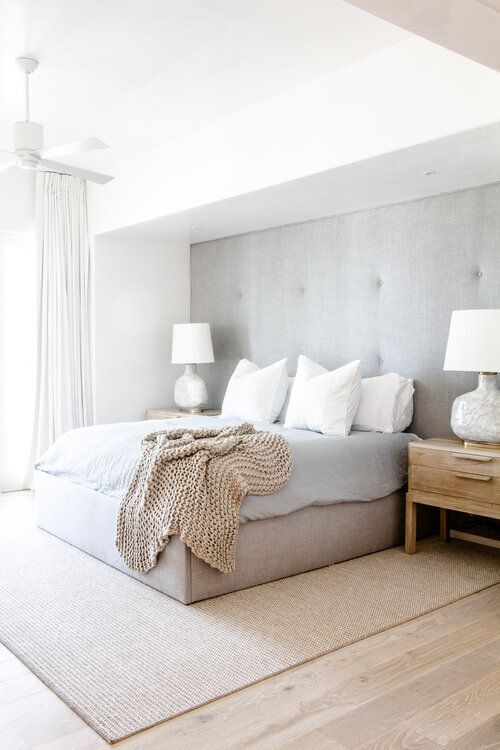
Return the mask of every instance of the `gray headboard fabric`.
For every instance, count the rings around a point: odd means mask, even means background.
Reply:
[[[415,379],[415,415],[411,429],[422,437],[450,435],[450,406],[457,395],[475,387],[476,375],[442,371],[451,312],[456,309],[500,307],[500,185],[496,184],[394,205],[192,245],[191,252],[191,321],[211,322],[216,364],[200,366],[200,373],[206,379],[213,407],[221,404],[228,378],[239,358],[247,357],[262,367],[287,356],[289,376],[295,374],[297,358],[301,352],[331,369],[361,357],[364,377],[393,371]]]

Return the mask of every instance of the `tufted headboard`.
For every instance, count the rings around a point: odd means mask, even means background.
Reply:
[[[476,375],[442,371],[451,312],[455,309],[500,307],[500,185],[491,185],[414,201],[192,245],[191,251],[192,322],[211,322],[216,362],[199,368],[207,382],[213,407],[220,405],[228,379],[237,361],[244,356],[263,366],[287,356],[289,374],[294,375],[298,355],[302,352],[330,369],[361,357],[364,377],[395,371],[415,380],[415,414],[411,429],[422,437],[450,435],[449,419],[452,402],[457,395],[475,387]]]

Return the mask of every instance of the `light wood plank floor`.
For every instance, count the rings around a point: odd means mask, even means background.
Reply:
[[[500,584],[458,602],[293,669],[113,745],[119,750],[237,750],[244,748],[302,750],[487,750],[500,749]],[[109,746],[5,648],[0,646],[0,750],[98,750]]]

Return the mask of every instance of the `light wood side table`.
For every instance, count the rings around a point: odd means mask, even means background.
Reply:
[[[405,552],[411,554],[416,553],[416,529],[417,507],[420,503],[440,508],[440,536],[442,541],[449,541],[447,510],[454,510],[492,518],[500,519],[500,451],[493,448],[466,448],[459,440],[443,439],[429,439],[410,443],[409,448],[409,476],[406,506]],[[467,534],[463,538],[488,544],[487,538]],[[454,531],[453,536],[459,537],[459,533]]]
[[[164,419],[177,418],[191,416],[217,416],[221,414],[220,410],[204,410],[198,415],[194,415],[189,412],[181,410],[176,407],[164,407],[166,408],[150,409],[146,410],[146,419]]]

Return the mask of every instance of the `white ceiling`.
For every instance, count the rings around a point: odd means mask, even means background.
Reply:
[[[41,66],[32,78],[32,118],[45,126],[45,144],[49,145],[93,135],[111,144],[109,151],[78,157],[74,162],[98,170],[198,129],[263,100],[408,38],[409,33],[338,0],[155,0],[0,0],[0,148],[11,143],[11,121],[23,118],[23,82],[13,63],[15,56],[36,56]]]
[[[417,0],[345,0],[351,4],[401,27],[413,33],[500,72],[500,0]]]
[[[432,195],[500,181],[500,123],[438,139],[310,176],[133,226],[110,233],[116,236],[199,242],[331,215],[336,215],[383,205],[417,199]]]
[[[74,163],[112,173],[113,165],[147,151],[156,161],[158,148],[197,130],[220,123],[228,117],[391,47],[397,53],[415,42],[423,44],[411,31],[500,70],[500,15],[495,13],[499,0],[360,0],[97,0],[0,0],[0,148],[11,143],[11,122],[23,116],[23,82],[13,63],[16,56],[29,55],[39,58],[41,66],[32,79],[32,119],[44,123],[46,146],[93,135],[110,143],[110,150],[79,156]],[[199,241],[391,203],[500,180],[500,125],[492,124],[312,175],[120,230],[121,235]],[[449,74],[447,66],[432,73],[441,77]]]

